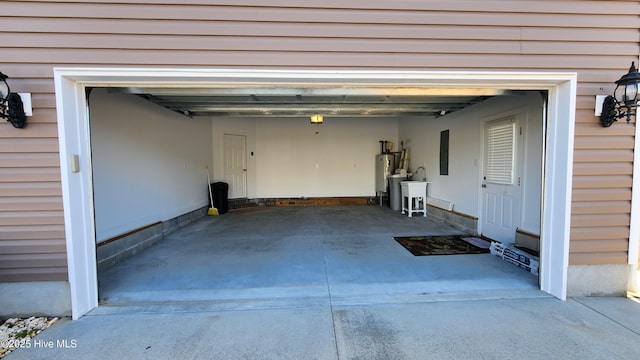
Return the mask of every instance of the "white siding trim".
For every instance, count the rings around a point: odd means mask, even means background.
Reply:
[[[88,112],[84,87],[77,81],[54,71],[58,125],[60,152],[60,161],[66,240],[66,244],[72,315],[73,319],[77,319],[98,305],[96,256],[95,243],[95,231],[91,166],[88,127]],[[71,168],[71,157],[78,154],[79,160],[79,172],[73,172]]]
[[[560,84],[549,91],[549,96],[546,125],[545,158],[542,205],[541,248],[540,281],[541,289],[565,301],[567,294],[567,281],[569,257],[570,226],[574,139],[577,84],[577,78]]]
[[[638,119],[636,116],[635,123],[635,142],[634,149],[632,193],[631,208],[628,259],[628,263],[637,267],[639,262],[640,254],[640,126],[638,126]],[[625,126],[622,122],[615,125],[619,126]]]

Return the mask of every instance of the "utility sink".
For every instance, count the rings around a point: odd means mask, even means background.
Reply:
[[[421,212],[425,218],[427,215],[426,205],[427,193],[427,187],[430,182],[424,181],[400,181],[402,197],[402,214],[405,214],[405,211],[408,212],[408,217],[412,217],[413,212]]]

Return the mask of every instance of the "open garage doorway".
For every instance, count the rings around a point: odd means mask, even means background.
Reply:
[[[84,90],[89,87],[153,87],[173,81],[172,87],[220,87],[221,83],[235,82],[235,87],[254,86],[256,81],[267,86],[275,84],[291,88],[302,86],[336,89],[346,86],[367,88],[375,81],[377,87],[387,88],[452,89],[468,88],[489,89],[531,89],[549,91],[547,127],[541,233],[542,246],[541,289],[564,299],[566,288],[566,269],[570,175],[570,149],[572,142],[572,124],[575,93],[575,74],[472,74],[414,73],[396,72],[390,73],[258,72],[221,72],[181,71],[177,73],[150,72],[158,83],[154,85],[147,76],[140,77],[140,71],[133,71],[128,75],[115,71],[95,71],[92,75],[90,70],[82,71],[82,76],[76,71],[59,69],[56,73],[61,140],[61,152],[66,220],[74,317],[78,317],[97,305],[97,291],[95,253],[95,228],[92,199],[93,188],[87,118]],[[556,202],[553,207],[546,207],[553,193]],[[564,203],[557,203],[557,199],[564,199]],[[549,273],[555,267],[558,272]]]
[[[481,189],[479,177],[483,162],[479,156],[485,126],[506,117],[523,130],[512,133],[513,177],[526,178],[519,186],[524,195],[510,206],[524,211],[516,226],[528,226],[531,233],[540,234],[540,213],[543,98],[538,91],[510,93],[500,91],[500,96],[451,96],[444,105],[444,96],[385,96],[387,116],[328,117],[320,130],[302,117],[192,116],[159,106],[159,96],[150,89],[137,90],[93,88],[89,97],[95,215],[100,305],[124,305],[197,301],[232,307],[251,302],[336,301],[370,302],[394,299],[426,300],[469,297],[474,298],[539,295],[538,277],[489,254],[445,256],[415,256],[395,241],[394,237],[428,238],[455,242],[452,238],[477,236],[478,227],[465,224],[472,218],[483,218],[485,205],[476,201],[478,193],[460,193],[460,188]],[[237,136],[227,132],[246,132],[239,144],[246,150],[245,137],[251,139],[251,147],[259,156],[249,169],[267,179],[258,178],[259,198],[278,196],[280,189],[298,188],[296,200],[320,194],[316,191],[345,191],[337,194],[373,198],[372,160],[378,152],[378,139],[391,137],[394,143],[406,143],[419,165],[433,183],[432,195],[452,200],[457,212],[449,212],[445,223],[436,210],[429,218],[409,218],[387,207],[369,206],[291,207],[258,207],[202,219],[205,196],[204,164],[213,165],[211,152],[221,132],[224,153]],[[231,100],[228,94],[200,96],[186,95],[187,89],[173,89],[176,98],[193,107],[210,106],[218,111],[228,101],[250,108],[264,93]],[[451,134],[450,171],[443,178],[433,174],[439,154],[429,147],[440,132],[431,127],[445,126]],[[341,104],[375,107],[375,97],[359,95],[357,100],[341,94]],[[312,172],[317,162],[313,182],[302,181],[296,172]],[[296,99],[310,98],[316,112],[327,96],[315,100],[309,93]],[[432,102],[435,114],[414,115]],[[285,105],[288,98],[277,98],[271,93],[270,102]],[[333,151],[329,163],[314,154]],[[223,155],[222,175],[226,176],[230,160]],[[445,105],[451,111],[445,117],[438,113]],[[300,99],[286,108],[302,107]],[[510,238],[492,237],[496,240],[514,242]],[[269,167],[270,173],[252,170]],[[514,226],[508,234],[514,237],[517,230]],[[339,177],[339,183],[332,184],[332,177]],[[494,236],[483,227],[483,234]],[[167,105],[167,94],[161,101]]]

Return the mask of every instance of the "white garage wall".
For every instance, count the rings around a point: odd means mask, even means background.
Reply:
[[[248,176],[248,198],[360,196],[375,196],[375,155],[380,152],[379,140],[389,140],[397,144],[398,125],[396,118],[337,118],[325,117],[324,124],[318,126],[310,124],[308,118],[272,118],[262,119],[216,118],[212,120],[213,125],[215,172],[216,181],[224,178],[222,163],[222,137],[224,133],[230,133],[247,136]]]
[[[325,118],[324,124],[318,126],[310,124],[307,118],[284,118],[257,123],[259,136],[257,144],[258,168],[258,190],[262,197],[296,197],[303,196],[312,197],[335,196],[375,196],[375,155],[380,152],[379,140],[388,140],[397,143],[398,127],[396,118]]]
[[[469,215],[479,217],[481,214],[479,192],[481,184],[482,148],[483,121],[515,109],[523,109],[525,151],[523,162],[524,170],[522,178],[523,199],[522,204],[522,217],[519,228],[537,234],[540,230],[540,215],[542,136],[542,98],[538,92],[531,92],[520,95],[497,97],[457,112],[438,118],[402,118],[399,122],[399,137],[411,151],[410,169],[414,170],[421,165],[426,168],[427,180],[432,182],[429,189],[430,196],[454,202],[454,210]],[[449,176],[439,175],[439,159],[440,131],[450,129]]]
[[[134,96],[108,93],[103,89],[93,89],[90,98],[90,117],[96,226],[96,240],[101,241],[154,222],[167,220],[208,205],[204,165],[212,164],[211,149],[211,122],[207,119],[190,119]]]
[[[450,115],[438,118],[405,118],[400,121],[399,128],[399,136],[411,153],[410,170],[415,171],[419,166],[423,166],[426,170],[427,181],[433,182],[429,185],[429,196],[454,202],[455,211],[478,217],[478,201],[480,153],[481,137],[478,112],[470,113],[466,111],[460,111]],[[449,130],[449,176],[439,176],[439,157],[440,133],[444,130]]]

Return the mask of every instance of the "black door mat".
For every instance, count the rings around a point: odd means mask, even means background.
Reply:
[[[394,239],[415,256],[438,255],[477,254],[489,253],[489,242],[479,238],[473,237],[469,235],[447,235],[443,236],[421,236],[399,237],[394,237]]]

